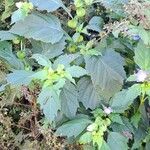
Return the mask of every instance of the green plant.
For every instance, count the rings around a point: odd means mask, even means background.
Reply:
[[[149,125],[149,117],[150,113],[149,109],[150,91],[150,31],[150,2],[146,0],[142,1],[130,0],[132,1],[122,0],[80,0],[68,1],[54,0],[52,1],[32,0],[20,2],[6,0],[3,6],[1,20],[5,25],[0,32],[0,59],[6,69],[0,70],[0,86],[0,92],[2,96],[1,112],[5,107],[10,110],[11,121],[9,117],[3,122],[3,126],[1,130],[4,131],[5,126],[11,128],[12,121],[25,120],[16,115],[22,112],[27,116],[29,112],[31,116],[30,120],[32,125],[35,124],[39,134],[43,134],[43,141],[48,145],[52,146],[49,140],[47,131],[51,130],[59,137],[64,138],[67,142],[79,144],[83,149],[102,150],[110,150],[117,149],[121,150],[136,149],[144,149],[148,150],[150,146]],[[9,94],[12,90],[12,100],[15,102],[24,99],[28,102],[31,108],[26,110],[22,109],[14,108],[4,101]],[[12,139],[18,134],[18,130],[12,130]],[[33,131],[32,137],[36,138],[36,133]],[[38,144],[34,140],[33,147]],[[43,148],[41,142],[38,147]],[[4,123],[9,120],[9,125]],[[25,125],[31,123],[25,122]],[[40,133],[38,129],[42,129]],[[10,140],[7,136],[6,139]]]

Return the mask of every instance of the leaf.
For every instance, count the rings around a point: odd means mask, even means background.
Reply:
[[[23,69],[24,67],[21,61],[18,59],[16,57],[12,52],[12,45],[6,41],[2,41],[4,42],[0,42],[0,58],[1,58],[7,61],[7,63],[15,69]]]
[[[95,2],[100,2],[106,9],[110,9],[114,12],[120,15],[122,15],[124,11],[123,7],[126,3],[127,5],[128,0],[106,0],[108,1],[104,0],[96,0],[93,2],[97,3]]]
[[[61,105],[61,109],[64,114],[69,118],[75,117],[77,110],[77,109],[79,106],[78,100],[77,99],[77,95],[78,95],[76,87],[72,83],[68,82],[67,82],[63,88],[60,94]]]
[[[150,48],[145,45],[141,42],[139,44],[138,42],[137,48],[136,46],[134,60],[135,62],[141,69],[146,70],[150,70],[150,57],[149,59],[150,53]]]
[[[43,69],[44,70],[41,70],[35,73],[31,76],[31,78],[36,79],[42,80],[42,81],[46,80],[48,75],[48,71]]]
[[[15,11],[14,11],[11,17],[11,24],[12,24],[20,20],[26,19],[24,18],[27,16],[26,13],[23,13],[25,12],[21,10],[23,9],[19,9]]]
[[[35,59],[38,63],[39,64],[45,67],[46,66],[47,67],[51,67],[51,63],[49,59],[45,56],[40,54],[34,54],[33,53],[32,58]]]
[[[102,96],[107,100],[120,90],[123,84],[123,81],[126,77],[125,72],[123,67],[124,63],[124,61],[122,57],[117,53],[113,51],[109,50],[107,50],[104,56],[93,56],[85,58],[86,64],[86,69],[90,75],[94,86],[101,96]]]
[[[14,0],[5,0],[5,3],[4,4],[5,4],[5,9],[4,9],[4,12],[2,13],[1,18],[2,21],[4,21],[6,18],[10,17],[13,8],[13,5],[14,5]],[[3,3],[1,2],[1,3]],[[2,4],[1,5],[2,5]]]
[[[90,19],[92,20],[90,20],[88,25],[87,26],[88,29],[95,31],[100,32],[103,26],[104,22],[102,18],[98,16],[95,16]]]
[[[139,123],[141,119],[142,116],[140,112],[138,112],[134,114],[131,118],[131,122],[134,126],[134,127],[138,129]]]
[[[127,150],[128,149],[128,145],[127,144],[128,140],[122,135],[120,133],[114,132],[110,132],[108,136],[108,138],[107,142],[111,150],[115,150],[113,149],[118,150]]]
[[[11,40],[15,39],[16,37],[16,36],[8,31],[5,31],[1,30],[0,33],[0,41]]]
[[[58,65],[61,64],[65,66],[66,67],[70,67],[70,63],[74,61],[75,59],[79,57],[79,54],[67,54],[69,55],[65,54],[60,56],[54,61],[53,67],[56,68],[57,68]]]
[[[56,10],[61,7],[70,15],[69,11],[62,2],[61,0],[28,0],[36,7],[37,7],[38,10],[43,10],[41,11],[46,10],[49,12],[52,12]]]
[[[92,122],[87,118],[76,118],[76,119],[69,121],[66,123],[65,123],[57,129],[56,134],[57,135],[63,136],[67,136],[68,138],[70,137],[74,137],[72,136],[77,137],[88,125]]]
[[[79,94],[78,98],[80,102],[84,103],[82,104],[87,108],[85,109],[89,108],[93,109],[97,107],[98,107],[101,102],[101,99],[96,92],[96,91],[93,86],[91,79],[87,77],[84,77],[82,78],[78,81],[77,86]]]
[[[140,84],[134,84],[134,85],[127,89],[128,90],[123,90],[119,92],[116,94],[115,95],[111,100],[112,104],[111,105],[112,109],[116,112],[122,113],[123,112],[132,104],[136,97],[138,97],[141,93],[141,88]]]
[[[73,65],[73,66],[70,67],[65,70],[70,73],[72,77],[74,77],[78,78],[87,74],[86,70],[83,68],[82,67]]]
[[[10,30],[11,33],[16,34],[22,36],[24,36],[26,38],[32,38],[36,40],[39,40],[44,42],[49,43],[49,42],[53,44],[61,40],[64,34],[59,21],[56,17],[50,14],[48,15],[46,15],[38,13],[34,13],[29,15],[23,20],[17,22]]]
[[[92,140],[92,133],[91,132],[87,132],[85,133],[80,137],[79,142],[81,144],[86,144],[91,142]]]
[[[105,141],[104,139],[100,150],[111,150],[109,146]]]
[[[38,97],[38,103],[40,104],[40,108],[42,109],[45,116],[50,122],[54,121],[54,120],[57,115],[58,110],[60,110],[61,106],[60,107],[60,102],[58,93],[52,89],[47,87],[48,88],[43,88],[41,92]]]
[[[31,83],[32,78],[31,77],[33,73],[34,72],[22,70],[14,70],[16,71],[12,71],[14,72],[7,75],[7,82],[12,85],[17,86],[25,85],[29,85],[30,81]]]
[[[64,52],[62,51],[65,47],[66,44],[65,39],[64,37],[63,37],[60,41],[54,44],[49,43],[45,43],[40,41],[31,40],[32,47],[31,51],[34,53],[39,53],[46,56],[46,57],[50,59],[58,56],[62,54]]]
[[[120,115],[118,114],[113,114],[115,113],[111,114],[109,118],[111,119],[111,121],[116,123],[124,125],[124,124]]]

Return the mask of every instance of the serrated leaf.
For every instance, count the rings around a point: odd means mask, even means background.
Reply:
[[[115,113],[111,114],[109,118],[111,119],[111,121],[116,123],[124,125],[124,124],[120,115],[118,114],[113,114]]]
[[[49,43],[45,43],[40,41],[31,40],[32,47],[31,51],[34,53],[39,53],[46,56],[46,57],[50,59],[60,55],[63,53],[63,49],[65,48],[66,42],[65,43],[65,38],[63,37],[60,41],[54,44]]]
[[[74,66],[74,65],[70,67],[65,70],[70,73],[72,77],[74,77],[78,78],[87,74],[86,70],[83,68],[79,66]]]
[[[77,137],[88,125],[92,122],[87,118],[78,118],[73,120],[66,122],[68,123],[65,123],[57,129],[56,134],[62,136],[73,137]]]
[[[53,44],[61,40],[64,34],[59,21],[56,17],[50,14],[48,15],[46,15],[38,13],[28,15],[24,20],[19,21],[9,30],[11,33],[26,37],[27,38],[33,38],[33,39],[42,41],[47,43],[51,42]]]
[[[6,41],[2,41],[4,42],[0,42],[0,58],[1,58],[7,61],[9,65],[13,67],[15,69],[23,69],[24,67],[22,62],[18,59],[16,57],[12,52],[12,45]]]
[[[84,77],[80,79],[77,84],[79,94],[78,98],[80,102],[82,102],[85,107],[88,108],[94,109],[95,107],[96,109],[97,105],[98,107],[101,101],[101,99],[96,92],[96,91],[93,86],[91,79],[87,77]]]
[[[115,150],[113,149],[118,150],[127,150],[128,148],[127,142],[128,142],[127,138],[126,138],[122,135],[120,133],[114,132],[110,132],[108,136],[108,138],[107,142],[111,150]]]
[[[69,11],[65,6],[61,0],[28,0],[36,7],[37,7],[38,10],[43,10],[41,11],[46,10],[49,12],[52,12],[56,10],[61,7],[70,15]]]
[[[105,56],[94,56],[88,57],[84,60],[86,60],[86,69],[90,75],[94,86],[96,88],[100,95],[101,95],[107,100],[120,90],[123,84],[123,81],[126,77],[125,72],[123,67],[124,63],[124,61],[122,57],[117,53],[113,51],[109,50],[108,49],[104,55]]]
[[[88,29],[95,31],[100,32],[104,23],[103,19],[102,18],[98,16],[95,16],[90,19],[92,20],[90,20],[88,25],[87,26]]]
[[[141,88],[140,84],[134,84],[134,85],[127,89],[128,90],[123,90],[119,92],[116,94],[115,95],[111,100],[112,104],[111,105],[112,109],[116,112],[120,112],[121,113],[123,112],[132,104],[136,97],[138,97],[141,93]]]
[[[6,78],[8,83],[15,86],[28,85],[32,80],[31,76],[33,75],[33,72],[29,71],[21,70],[17,70],[13,71],[13,73],[8,74]]]
[[[35,59],[38,63],[39,64],[45,67],[46,66],[47,67],[51,67],[51,63],[49,59],[45,56],[40,54],[34,54],[33,53],[32,58]]]
[[[14,11],[11,17],[11,24],[12,24],[20,20],[22,20],[26,17],[26,13],[22,13],[24,12],[20,9],[19,9],[15,11]]]
[[[92,140],[92,133],[91,132],[87,132],[85,133],[80,137],[79,142],[81,144],[86,144],[91,142]]]
[[[65,66],[66,67],[70,67],[70,63],[74,61],[75,59],[79,57],[79,54],[66,54],[59,56],[54,62],[53,67],[56,68],[57,68],[58,65],[61,64]]]
[[[141,42],[139,44],[138,42],[137,48],[136,46],[134,60],[135,62],[141,69],[146,70],[150,70],[150,56],[149,58],[150,54],[150,48],[145,45]]]
[[[41,92],[38,97],[38,103],[40,104],[40,108],[42,109],[45,116],[50,122],[54,121],[54,120],[57,115],[58,110],[60,110],[61,106],[60,107],[60,102],[58,93],[52,89],[47,87],[48,88],[43,88]]]
[[[70,118],[75,117],[77,110],[77,109],[79,106],[79,104],[77,98],[78,93],[77,92],[77,88],[72,83],[68,82],[67,82],[63,88],[60,93],[61,107],[62,112],[68,117]]]
[[[105,141],[104,139],[100,150],[111,150],[109,146]]]
[[[0,41],[11,40],[15,39],[16,37],[16,36],[8,31],[5,31],[1,30],[0,33]]]

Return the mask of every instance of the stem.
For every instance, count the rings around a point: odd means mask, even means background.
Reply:
[[[23,43],[21,39],[20,45],[21,47],[21,52],[23,49]]]

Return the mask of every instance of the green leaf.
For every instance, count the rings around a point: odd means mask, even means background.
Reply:
[[[128,142],[127,138],[126,138],[122,135],[120,133],[114,132],[110,132],[108,136],[107,142],[111,150],[128,150],[128,147],[127,142]]]
[[[88,125],[92,122],[87,118],[82,117],[80,118],[79,118],[69,121],[66,123],[65,123],[57,129],[56,134],[61,136],[74,137],[72,136],[77,137]]]
[[[74,65],[70,67],[65,70],[70,73],[72,77],[74,77],[78,78],[87,74],[86,70],[83,68],[79,66],[74,66]]]
[[[105,141],[104,139],[100,150],[111,150],[109,146]]]
[[[11,40],[15,39],[16,37],[16,36],[8,31],[5,31],[1,30],[0,33],[0,41]]]
[[[18,59],[16,57],[12,52],[12,45],[6,41],[2,41],[4,42],[0,42],[0,58],[1,58],[7,61],[9,65],[13,67],[15,69],[23,69],[24,67],[22,62]]]
[[[61,64],[65,66],[66,67],[70,67],[70,63],[74,61],[75,59],[79,57],[79,54],[67,54],[69,55],[65,54],[60,56],[54,61],[53,67],[56,68],[57,68],[58,65]]]
[[[48,71],[46,70],[41,70],[37,72],[32,75],[31,78],[36,79],[38,79],[44,81],[46,78],[47,80]]]
[[[66,44],[64,36],[60,41],[54,44],[49,43],[45,43],[40,41],[31,40],[32,47],[31,51],[34,53],[39,53],[46,56],[46,57],[50,59],[60,55],[64,52],[62,50],[64,49]]]
[[[10,17],[11,14],[13,9],[13,5],[14,5],[14,0],[5,0],[4,2],[5,2],[4,5],[5,5],[5,9],[4,12],[2,13],[1,18],[2,21],[4,21],[6,18]],[[1,2],[2,3],[2,2]],[[2,4],[1,4],[2,5]]]
[[[20,20],[26,19],[24,18],[28,15],[26,13],[21,10],[23,9],[19,9],[15,11],[14,11],[11,17],[11,24],[12,24]]]
[[[78,100],[79,98],[80,103],[81,101],[85,107],[88,108],[94,109],[94,108],[98,107],[101,101],[101,99],[96,92],[96,91],[93,86],[91,79],[88,77],[84,77],[80,79],[77,84],[79,95]]]
[[[150,70],[150,56],[149,58],[150,54],[150,48],[145,45],[141,42],[139,43],[138,44],[135,50],[135,55],[134,60],[135,62],[141,69],[146,70]]]
[[[22,36],[24,36],[26,38],[33,38],[33,39],[42,41],[47,43],[51,42],[53,44],[61,40],[64,34],[63,29],[62,31],[61,25],[58,19],[54,16],[50,14],[48,15],[46,15],[38,13],[34,13],[29,15],[23,20],[17,22],[10,30],[11,33],[16,34]]]
[[[91,132],[87,132],[85,133],[80,137],[79,142],[80,144],[84,144],[89,143],[92,141],[92,133]]]
[[[65,6],[61,0],[28,0],[36,7],[37,7],[38,10],[43,10],[41,11],[46,10],[49,12],[52,12],[56,10],[61,7],[70,15],[70,12],[69,11]]]
[[[60,94],[61,105],[61,109],[64,114],[68,117],[70,118],[75,117],[77,110],[77,109],[79,106],[78,100],[77,99],[77,95],[78,95],[76,87],[72,83],[68,82],[67,82],[63,88]]]
[[[133,124],[135,128],[138,128],[139,124],[140,121],[142,116],[141,113],[138,112],[134,114],[131,119],[131,123]]]
[[[102,18],[98,16],[95,16],[91,18],[91,21],[90,19],[88,26],[87,24],[87,28],[92,30],[95,31],[100,32],[103,26],[104,22]]]
[[[113,51],[109,50],[107,50],[104,56],[94,56],[88,57],[84,60],[86,60],[86,69],[89,73],[90,75],[94,86],[100,94],[101,95],[106,99],[108,100],[111,97],[117,92],[120,90],[123,84],[123,81],[126,77],[125,72],[123,67],[124,63],[124,61],[122,57],[117,53]]]
[[[7,82],[12,85],[17,86],[25,85],[29,85],[29,84],[32,80],[31,76],[33,75],[33,72],[29,71],[21,70],[14,70],[16,71],[12,71],[14,72],[7,75]]]
[[[104,0],[96,0],[93,2],[97,3],[95,2],[99,2],[107,9],[109,9],[116,13],[120,15],[122,15],[124,11],[123,7],[126,3],[127,5],[128,0],[106,0],[108,1]]]
[[[112,122],[116,122],[116,123],[124,125],[124,124],[120,115],[118,114],[114,114],[114,113],[110,115],[109,118],[110,118]]]
[[[139,84],[134,84],[134,85],[127,89],[128,90],[123,90],[119,92],[116,94],[115,95],[111,100],[112,104],[111,105],[112,109],[116,112],[122,113],[123,112],[132,104],[136,97],[138,97],[141,93],[141,85]]]
[[[45,56],[40,54],[34,54],[33,53],[32,58],[35,59],[38,63],[39,64],[45,67],[46,66],[47,67],[51,67],[51,63],[49,59]]]
[[[40,104],[40,108],[42,109],[45,116],[50,122],[54,121],[54,120],[57,115],[58,110],[60,110],[61,106],[60,107],[60,102],[58,93],[52,89],[47,87],[48,88],[43,88],[40,94],[39,93],[38,102]]]

